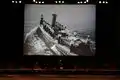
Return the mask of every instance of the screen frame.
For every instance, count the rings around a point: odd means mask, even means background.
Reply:
[[[49,64],[52,65],[52,61],[56,61],[54,65],[59,66],[59,63],[61,59],[67,66],[67,64],[72,65],[77,65],[79,66],[84,64],[82,63],[86,63],[86,65],[84,65],[84,67],[89,68],[92,66],[92,67],[108,69],[104,67],[105,63],[106,65],[107,63],[110,68],[112,64],[113,65],[119,64],[118,63],[118,58],[116,58],[117,52],[113,54],[114,53],[110,50],[113,48],[115,50],[117,50],[109,45],[107,45],[109,42],[113,40],[113,39],[108,42],[107,43],[106,42],[106,41],[110,39],[110,35],[114,36],[114,30],[112,33],[111,31],[115,29],[111,26],[113,25],[111,21],[114,21],[110,19],[114,19],[115,15],[114,14],[116,13],[112,12],[113,10],[113,5],[111,4],[105,5],[103,4],[99,5],[101,4],[96,4],[96,40],[96,46],[97,52],[95,56],[83,57],[85,56],[43,56],[39,55],[35,56],[23,55],[21,50],[23,49],[23,38],[24,32],[22,31],[24,31],[23,27],[22,28],[20,27],[19,30],[20,30],[19,32],[14,29],[15,34],[16,33],[18,32],[18,36],[20,37],[16,37],[17,40],[15,41],[13,45],[17,46],[17,48],[16,46],[13,50],[13,51],[12,55],[11,53],[8,59],[7,60],[8,62],[6,63],[13,62],[15,64],[17,64],[25,62],[28,64],[33,64],[37,62],[39,62],[43,63],[48,61]],[[23,6],[26,4],[13,4],[14,8],[14,11],[16,8],[16,12],[20,10],[21,12],[21,15],[19,12],[13,17],[19,16],[19,22],[22,22],[17,26],[22,26],[24,25],[24,17],[23,19],[24,14],[23,15],[22,12],[24,13],[24,12]],[[103,38],[105,38],[105,33],[107,37],[108,36],[109,37],[105,39],[105,42],[104,40]],[[72,61],[74,58],[74,62],[69,63],[71,59]],[[106,31],[110,31],[110,32],[106,34]],[[101,33],[100,35],[101,31],[103,31],[102,35]],[[32,63],[28,63],[31,61],[33,61]],[[104,43],[106,43],[106,44],[103,46]],[[114,47],[116,46],[113,43]],[[15,7],[16,5],[19,7]],[[17,10],[18,8],[20,9],[18,10]],[[104,29],[104,30],[102,29],[103,27]],[[97,37],[97,36],[101,36],[99,37]],[[107,50],[104,49],[107,48]],[[81,64],[78,63],[82,62],[81,63]],[[103,26],[102,28],[100,27]],[[15,26],[13,27],[15,28]],[[18,44],[19,46],[18,48]],[[19,44],[18,43],[19,41]],[[100,49],[101,48],[103,49]],[[75,62],[77,63],[74,63]]]

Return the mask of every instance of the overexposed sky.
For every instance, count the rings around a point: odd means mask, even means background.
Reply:
[[[27,23],[32,23],[34,24],[39,23],[40,19],[40,15],[43,14],[45,20],[49,22],[51,25],[52,21],[52,15],[53,13],[57,14],[57,22],[59,22],[64,25],[66,25],[68,29],[73,30],[84,31],[91,30],[95,30],[95,26],[96,14],[96,6],[94,5],[48,5],[32,4],[26,4],[25,7],[25,13],[24,17],[25,21],[25,25]]]

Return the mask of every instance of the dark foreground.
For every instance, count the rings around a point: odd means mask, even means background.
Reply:
[[[1,77],[0,76],[0,80],[120,80],[120,76],[110,75],[7,75],[9,76]]]

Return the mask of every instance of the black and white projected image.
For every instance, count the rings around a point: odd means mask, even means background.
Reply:
[[[95,14],[95,10],[96,6],[94,5],[41,5],[31,4],[27,4],[25,5],[24,22],[24,55],[41,55],[52,56],[50,55],[57,56],[94,56],[95,54],[96,47],[95,46],[95,21],[96,17]]]

